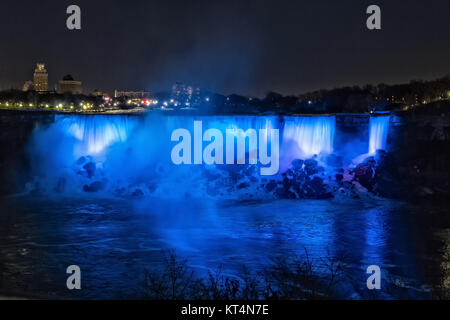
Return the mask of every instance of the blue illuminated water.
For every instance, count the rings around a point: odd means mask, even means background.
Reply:
[[[375,155],[377,150],[386,150],[386,145],[388,136],[389,128],[390,116],[377,116],[370,118],[370,123],[369,128],[370,134],[369,151],[369,155]]]
[[[72,193],[79,191],[90,181],[79,174],[82,167],[78,161],[82,157],[95,163],[97,176],[102,181],[108,181],[108,190],[115,190],[155,179],[158,175],[155,171],[165,170],[164,180],[168,186],[175,182],[182,194],[187,191],[197,182],[198,170],[194,167],[176,167],[170,158],[171,148],[175,145],[171,140],[171,135],[174,130],[184,128],[193,133],[194,121],[202,121],[203,131],[213,128],[222,132],[241,129],[243,133],[249,129],[265,130],[264,142],[270,144],[270,134],[272,129],[279,129],[280,142],[280,173],[289,169],[293,160],[297,159],[322,158],[334,152],[335,116],[305,117],[268,117],[246,116],[182,117],[178,116],[168,117],[151,116],[145,117],[119,116],[57,116],[55,123],[48,128],[39,129],[34,135],[30,144],[30,158],[35,159],[32,163],[34,175],[41,180],[40,186],[50,191],[57,185],[65,185],[65,191]],[[252,146],[247,145],[246,152],[252,152]],[[184,184],[176,183],[180,179],[184,179]],[[188,175],[188,179],[182,177]]]
[[[294,150],[290,150],[299,158],[306,159],[316,155],[329,154],[333,152],[333,147],[335,131],[335,116],[307,117],[259,117],[255,116],[199,117],[192,118],[180,117],[171,117],[161,118],[156,121],[161,122],[155,126],[155,120],[146,123],[146,128],[139,128],[141,132],[135,130],[141,120],[124,116],[63,116],[57,118],[55,128],[55,134],[72,137],[76,139],[74,147],[77,151],[76,155],[86,154],[97,155],[107,151],[108,147],[118,143],[125,143],[134,134],[142,134],[142,129],[149,131],[149,140],[155,134],[154,130],[163,130],[168,136],[174,129],[181,128],[191,129],[194,120],[203,122],[205,130],[212,128],[218,129],[222,131],[242,129],[244,131],[251,129],[259,130],[264,128],[269,134],[271,129],[278,129],[283,131],[281,138],[283,143],[294,143]]]
[[[62,134],[68,135],[75,138],[80,143],[75,146],[77,154],[86,154],[97,155],[113,144],[121,142],[126,142],[136,123],[127,116],[113,116],[91,117],[77,117],[73,116],[69,117],[65,117],[57,116],[56,121],[56,125],[61,130]]]
[[[27,149],[35,179],[29,194],[1,199],[0,230],[0,268],[3,272],[0,278],[0,291],[42,297],[91,298],[141,298],[145,270],[161,266],[162,250],[175,249],[200,276],[221,266],[227,276],[238,277],[244,265],[253,272],[261,272],[271,265],[274,258],[301,255],[307,250],[313,260],[320,261],[326,257],[335,257],[345,263],[356,286],[345,285],[341,293],[342,298],[357,299],[365,296],[366,267],[379,264],[387,278],[402,279],[408,286],[407,297],[429,298],[429,294],[422,285],[427,284],[430,277],[442,271],[442,250],[449,246],[439,235],[450,227],[448,222],[432,218],[445,213],[439,206],[430,203],[431,209],[374,197],[363,199],[336,198],[331,200],[275,200],[266,198],[241,199],[232,189],[231,199],[209,197],[205,186],[211,177],[195,166],[175,166],[170,160],[170,134],[179,127],[193,131],[193,120],[202,120],[204,129],[280,129],[280,158],[282,170],[289,168],[292,160],[314,158],[319,161],[331,154],[339,154],[341,146],[335,145],[336,119],[332,116],[308,117],[265,117],[245,116],[195,117],[75,116],[58,116],[54,124],[36,129],[30,138]],[[390,117],[375,117],[370,119],[369,140],[361,149],[361,154],[386,148]],[[70,293],[65,287],[66,276],[65,267],[74,263],[83,269],[83,291]],[[84,186],[94,182],[104,183],[108,187],[100,192],[85,192]],[[83,166],[94,162],[95,174],[87,176]],[[135,190],[141,191],[145,196],[131,196]],[[386,290],[381,293],[387,298],[391,293]],[[218,185],[219,189],[227,189],[228,185]]]
[[[366,268],[370,265],[379,265],[383,271],[383,290],[380,297],[389,297],[388,280],[400,279],[409,286],[404,295],[395,298],[428,298],[428,293],[422,285],[427,283],[428,277],[439,274],[441,261],[440,250],[449,245],[436,236],[448,222],[437,225],[432,218],[443,211],[424,217],[422,208],[388,200],[369,201],[279,201],[243,204],[187,200],[180,202],[155,198],[132,201],[87,196],[82,198],[72,197],[53,199],[38,197],[14,198],[4,201],[0,218],[0,251],[2,255],[3,286],[0,291],[13,292],[28,296],[78,298],[129,298],[134,299],[143,297],[142,284],[146,270],[158,269],[162,262],[162,250],[174,249],[179,256],[187,259],[197,276],[206,276],[208,270],[215,271],[221,266],[225,275],[239,277],[245,265],[252,273],[262,272],[277,258],[300,256],[307,250],[310,257],[316,263],[333,256],[347,264],[349,277],[341,293],[341,298],[356,299],[368,296],[365,290]],[[69,292],[65,287],[66,276],[65,267],[74,264],[79,265],[83,271],[83,290]]]
[[[309,158],[315,155],[328,154],[333,153],[333,147],[335,131],[335,117],[331,116],[320,116],[316,117],[291,117],[286,119],[283,137],[283,141],[292,140],[298,147],[298,158],[304,159],[305,158]]]

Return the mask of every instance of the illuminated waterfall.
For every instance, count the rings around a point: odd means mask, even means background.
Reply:
[[[86,154],[96,155],[102,152],[108,147],[117,142],[125,142],[127,139],[131,130],[134,126],[135,122],[127,116],[73,116],[63,117],[57,121],[64,133],[73,137],[80,142],[79,143],[80,152],[84,152]]]
[[[369,155],[375,155],[377,150],[385,150],[386,146],[389,128],[390,116],[378,116],[376,117],[371,117],[370,120],[369,131],[370,135],[369,148]]]
[[[325,154],[329,154],[333,152],[333,146],[335,131],[335,116],[319,116],[315,117],[286,117],[283,135],[283,144],[292,141],[298,148],[297,156],[304,158],[308,158],[316,155]]]

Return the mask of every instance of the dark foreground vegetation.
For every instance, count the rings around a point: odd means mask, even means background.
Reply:
[[[351,266],[345,262],[345,257],[336,258],[329,255],[321,259],[313,260],[305,248],[304,255],[289,258],[275,258],[269,267],[260,272],[253,272],[243,265],[242,272],[237,276],[226,275],[221,265],[214,271],[209,270],[207,276],[199,277],[189,265],[188,260],[178,257],[174,251],[167,251],[163,253],[164,257],[162,267],[146,271],[143,286],[143,294],[145,299],[170,300],[306,300],[353,299],[417,299],[417,289],[405,280],[399,277],[388,274],[382,279],[382,290],[367,290],[365,277],[355,276],[355,272],[364,274],[364,269],[359,272],[352,271]],[[444,280],[447,275],[439,274],[435,284],[430,286],[422,286],[419,290],[423,290],[430,299],[450,299],[450,291]]]

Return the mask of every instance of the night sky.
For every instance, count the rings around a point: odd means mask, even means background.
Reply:
[[[157,92],[169,89],[174,81],[180,81],[225,94],[235,93],[260,96],[271,90],[286,94],[297,94],[316,89],[367,83],[400,83],[415,79],[433,79],[450,73],[450,0],[398,0],[394,1],[322,0],[309,1],[297,0],[286,1],[208,0],[82,1],[2,0],[0,6],[0,89],[14,87],[21,88],[26,80],[31,80],[36,61],[47,63],[51,87],[67,73],[82,81],[86,93],[96,89],[111,92],[115,89]],[[366,27],[366,7],[371,4],[378,4],[382,10],[382,31],[369,31]],[[69,31],[66,27],[66,8],[71,4],[80,5],[82,13],[82,31]]]

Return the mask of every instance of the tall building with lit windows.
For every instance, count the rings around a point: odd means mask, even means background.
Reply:
[[[34,85],[34,90],[38,92],[47,92],[48,90],[48,73],[46,69],[45,68],[45,64],[39,63],[38,63],[35,70],[34,75],[33,83]]]

